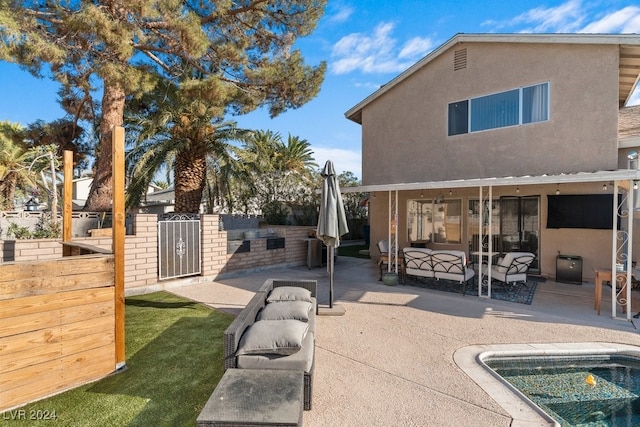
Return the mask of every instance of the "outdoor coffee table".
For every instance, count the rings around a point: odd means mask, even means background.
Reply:
[[[258,426],[267,425],[290,426],[298,426],[302,424],[304,376],[303,371],[281,370],[228,369],[225,373],[197,419],[197,426]]]

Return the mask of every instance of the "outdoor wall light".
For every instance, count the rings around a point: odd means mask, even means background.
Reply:
[[[607,189],[607,184],[605,184],[607,183],[603,184],[602,189],[604,191],[608,190]]]
[[[520,191],[519,186],[517,186],[516,189],[516,193],[519,193]]]
[[[630,151],[629,151],[627,156],[628,160],[628,168],[631,169],[638,169],[638,162],[639,156],[637,151],[633,150],[632,150]]]
[[[449,191],[449,195],[450,197],[453,193],[451,189]]]
[[[556,189],[555,194],[558,195],[560,194],[559,185],[560,184],[557,184],[557,188]]]
[[[33,197],[26,202],[25,206],[25,210],[28,211],[37,211],[38,209],[38,204],[34,199]]]
[[[634,180],[633,187],[634,190],[637,190],[638,188],[638,182]]]

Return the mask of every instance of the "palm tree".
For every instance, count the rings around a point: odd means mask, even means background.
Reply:
[[[163,190],[165,190],[169,188],[169,184],[167,181],[155,180],[151,183],[154,185],[159,188]]]
[[[309,171],[319,167],[313,156],[313,153],[307,140],[301,139],[297,136],[293,136],[289,134],[286,146],[282,146],[282,168],[289,171],[295,171],[300,172]]]
[[[280,134],[269,131],[256,131],[249,140],[245,142],[238,155],[242,168],[238,175],[244,178],[242,182],[235,182],[236,189],[242,189],[236,193],[242,194],[245,202],[245,208],[254,207],[264,213],[268,211],[281,213],[284,205],[296,205],[303,204],[308,198],[311,186],[313,168],[317,167],[308,141],[289,135],[287,143],[283,142]],[[255,199],[255,203],[249,203]]]
[[[34,174],[29,171],[28,165],[31,155],[27,146],[22,139],[22,128],[17,124],[11,123],[3,120],[0,124],[0,209],[5,210],[11,210],[15,209],[14,201],[16,188],[24,188],[36,185]]]
[[[227,142],[245,138],[248,132],[237,128],[235,122],[222,121],[218,107],[211,107],[196,94],[190,92],[189,82],[183,82],[180,86],[169,82],[161,82],[159,88],[135,104],[138,114],[128,114],[128,120],[133,122],[135,140],[132,148],[127,155],[127,168],[130,180],[127,190],[127,206],[138,205],[156,173],[163,165],[173,171],[175,198],[175,211],[182,213],[197,213],[202,202],[203,190],[206,182],[207,162],[209,157],[228,159],[233,149]]]

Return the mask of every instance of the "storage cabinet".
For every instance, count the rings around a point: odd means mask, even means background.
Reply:
[[[556,259],[556,282],[575,284],[582,285],[582,259],[580,256],[566,255],[558,255]]]

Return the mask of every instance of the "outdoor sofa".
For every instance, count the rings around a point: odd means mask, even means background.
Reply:
[[[288,280],[268,279],[260,288],[224,333],[224,369],[264,369],[304,371],[304,410],[311,410],[311,403],[314,365],[317,306],[317,280]]]
[[[467,266],[467,261],[465,252],[456,250],[434,250],[427,248],[423,248],[405,247],[402,252],[404,260],[405,274],[409,276],[416,276],[429,279],[454,281],[463,284],[463,293],[466,293],[466,284],[475,277],[475,271]]]

